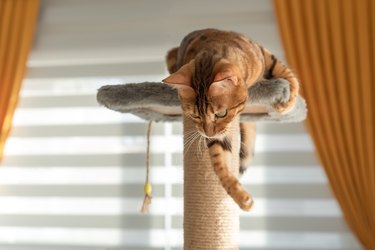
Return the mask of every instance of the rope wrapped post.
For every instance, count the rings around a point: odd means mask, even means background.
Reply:
[[[187,145],[188,136],[195,127],[193,123],[188,117],[184,117],[183,121],[184,135],[184,232],[184,250],[191,250],[203,249],[212,250],[216,250],[223,249],[227,250],[238,249],[239,219],[239,209],[231,197],[226,193],[214,171],[209,157],[207,148],[203,145],[198,145],[199,140],[195,141],[191,146]],[[230,170],[234,175],[238,175],[239,169],[239,119],[232,122],[231,132],[228,136],[232,141],[232,157]]]

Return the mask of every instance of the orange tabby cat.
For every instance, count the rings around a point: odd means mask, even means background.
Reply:
[[[226,191],[243,210],[249,210],[253,202],[251,197],[242,186],[236,177],[228,171],[228,157],[231,152],[231,142],[226,136],[232,120],[239,115],[244,108],[248,97],[248,88],[260,80],[276,78],[285,78],[290,84],[290,98],[287,102],[275,104],[274,108],[280,112],[286,111],[294,105],[299,87],[298,82],[292,71],[276,59],[274,55],[253,41],[238,33],[222,31],[214,29],[206,29],[192,32],[183,39],[179,47],[174,48],[167,53],[167,66],[171,75],[162,81],[177,88],[181,102],[184,115],[191,118],[194,122],[199,133],[205,137],[211,160],[214,170]],[[239,170],[241,174],[245,171],[247,163],[252,159],[255,136],[255,123],[241,123],[241,147],[240,154],[241,162]]]

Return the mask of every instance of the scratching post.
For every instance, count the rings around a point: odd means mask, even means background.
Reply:
[[[194,142],[190,147],[185,145],[187,144],[190,132],[195,129],[193,122],[188,118],[184,117],[183,121],[184,131],[184,230],[184,250],[211,249],[225,249],[227,250],[238,249],[239,219],[239,210],[238,206],[228,194],[226,193],[214,171],[208,154],[208,150],[205,146],[205,142],[202,141],[202,145],[198,145],[198,141]],[[233,132],[227,136],[233,140],[231,168],[230,172],[235,175],[238,175],[239,167],[239,121],[235,120],[232,125]]]
[[[120,112],[134,114],[146,120],[159,121],[183,121],[184,133],[184,244],[184,250],[227,250],[238,249],[239,221],[239,207],[225,191],[215,173],[211,164],[205,142],[197,140],[190,147],[189,134],[195,128],[193,123],[187,116],[183,118],[177,91],[162,83],[145,82],[136,84],[110,85],[101,87],[98,92],[97,97],[98,102],[110,109]],[[297,122],[304,120],[307,112],[304,99],[299,96],[293,109],[285,113],[278,113],[272,108],[275,104],[289,100],[289,83],[283,79],[273,79],[256,83],[249,90],[249,99],[243,112],[240,117],[241,121]],[[234,175],[238,175],[239,167],[239,119],[232,122],[232,132],[227,136],[232,137],[232,158],[230,170]]]

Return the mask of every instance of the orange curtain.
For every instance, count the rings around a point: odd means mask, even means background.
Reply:
[[[332,189],[342,209],[345,219],[352,230],[366,249],[375,249],[375,153],[374,149],[375,139],[375,98],[375,0],[273,0],[280,32],[288,63],[295,69],[301,81],[303,93],[306,99],[309,111],[307,122],[307,127],[314,141],[318,155],[326,172]]]
[[[2,159],[5,142],[9,134],[14,113],[18,99],[19,92],[26,68],[27,59],[31,48],[33,37],[39,6],[39,0],[0,0],[0,159]]]

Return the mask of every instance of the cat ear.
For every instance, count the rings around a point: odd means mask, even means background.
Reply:
[[[208,90],[208,95],[212,96],[216,96],[234,93],[232,92],[236,90],[236,87],[237,77],[233,76],[232,77],[226,78],[222,80],[213,82],[210,86]]]
[[[234,65],[229,63],[225,63],[227,64],[220,65],[215,75],[213,83],[214,82],[216,82],[221,81],[225,79],[230,79],[235,86],[239,85],[238,84],[238,80],[237,76],[236,76],[238,72],[238,68]]]
[[[194,63],[193,61],[195,60],[193,60],[183,66],[176,72],[171,74],[171,75],[161,81],[163,82],[178,88],[179,86],[177,85],[182,85],[191,87],[191,80],[193,72]]]
[[[193,73],[194,61],[194,59],[180,68],[177,72],[171,74],[171,75],[161,81],[177,89],[180,96],[180,97],[185,98],[190,98],[195,97],[195,92],[193,88],[191,86],[191,78]]]

